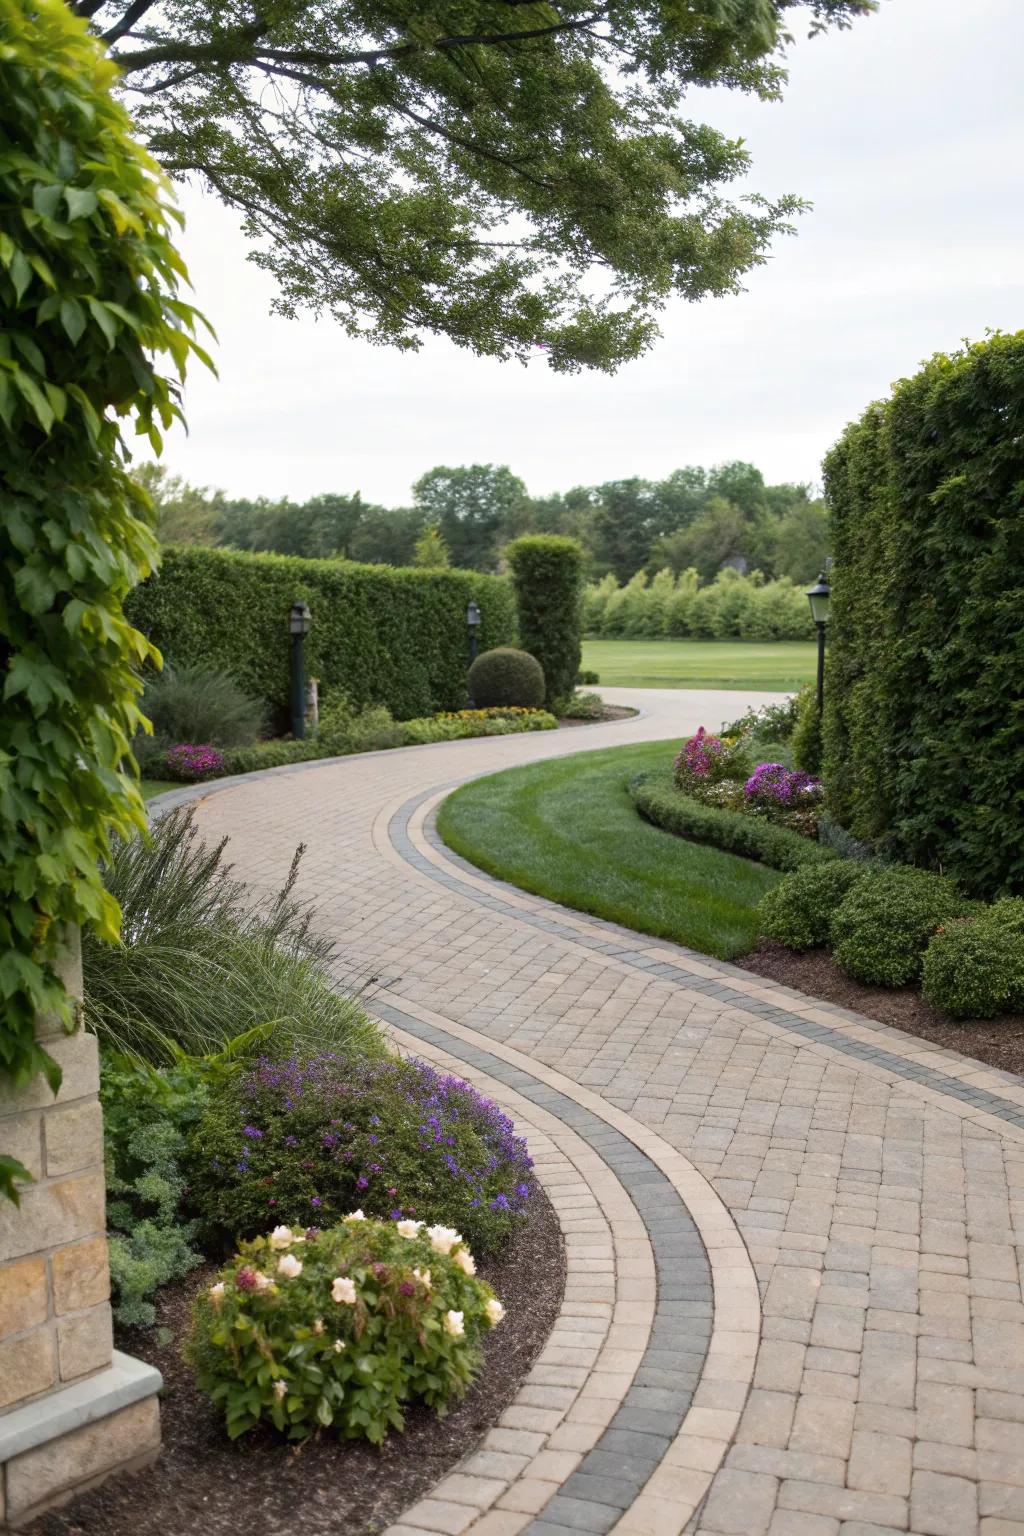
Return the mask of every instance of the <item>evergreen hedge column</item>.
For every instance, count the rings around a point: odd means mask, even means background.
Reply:
[[[518,610],[520,646],[539,661],[545,673],[546,688],[545,707],[550,708],[571,698],[580,667],[583,592],[582,583],[582,549],[577,540],[553,535],[534,535],[521,538],[508,545],[505,552],[512,569]]]
[[[0,1519],[17,1525],[82,1482],[154,1455],[158,1447],[157,1372],[112,1351],[105,1229],[102,1123],[98,1095],[97,1041],[82,1029],[78,932],[84,923],[116,942],[121,914],[101,884],[100,867],[113,834],[129,835],[146,821],[137,786],[123,770],[138,721],[136,667],[156,653],[124,619],[121,599],[155,562],[156,544],[144,520],[148,502],[127,477],[120,422],[127,420],[160,452],[160,430],[178,417],[177,386],[154,370],[153,357],[168,353],[180,378],[192,350],[193,311],[174,296],[183,267],[167,235],[166,187],[156,167],[131,139],[129,120],[109,94],[117,71],[60,0],[0,0],[0,467],[0,1198]]]

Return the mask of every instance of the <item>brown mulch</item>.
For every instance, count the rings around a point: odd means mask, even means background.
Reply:
[[[604,705],[600,719],[590,719],[571,717],[559,717],[558,721],[559,727],[572,727],[594,725],[634,717],[639,713],[636,709],[620,706]]]
[[[792,952],[773,940],[762,938],[754,950],[733,962],[743,968],[811,996],[856,1011],[889,1026],[973,1058],[995,1068],[1024,1076],[1024,1015],[1003,1015],[994,1019],[952,1020],[928,1004],[914,986],[892,989],[862,984],[844,974],[827,951]]]
[[[485,1366],[469,1394],[441,1420],[423,1406],[408,1410],[405,1433],[392,1435],[381,1449],[331,1436],[329,1431],[297,1448],[258,1429],[232,1445],[225,1434],[221,1417],[196,1389],[180,1351],[192,1295],[211,1278],[212,1268],[196,1272],[182,1285],[167,1290],[159,1307],[159,1324],[174,1331],[174,1341],[161,1347],[156,1330],[133,1333],[121,1346],[159,1367],[165,1380],[162,1408],[163,1451],[156,1465],[131,1477],[116,1478],[31,1524],[28,1536],[174,1536],[187,1530],[213,1536],[371,1536],[395,1522],[402,1510],[424,1494],[478,1441],[506,1407],[538,1355],[557,1317],[564,1289],[564,1249],[556,1214],[538,1189],[527,1222],[504,1252],[480,1265],[480,1271],[506,1305],[506,1319],[485,1338]]]

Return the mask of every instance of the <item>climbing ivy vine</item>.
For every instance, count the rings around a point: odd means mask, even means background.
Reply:
[[[179,386],[191,355],[210,361],[193,336],[199,316],[177,293],[187,273],[172,243],[169,187],[156,165],[133,139],[130,119],[110,93],[118,73],[100,45],[59,0],[0,0],[0,1075],[18,1089],[41,1072],[56,1092],[60,1068],[36,1038],[36,1018],[46,1013],[75,1028],[75,1006],[56,970],[68,926],[88,923],[111,942],[118,939],[120,915],[99,874],[113,834],[127,835],[145,822],[128,743],[140,724],[138,668],[157,653],[123,617],[121,600],[157,561],[147,498],[129,477],[126,428],[132,427],[159,454],[163,431],[180,415]],[[0,1154],[0,1191],[16,1199],[21,1166]]]

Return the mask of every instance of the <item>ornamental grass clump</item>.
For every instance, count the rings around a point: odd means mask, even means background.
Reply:
[[[356,1210],[330,1230],[279,1227],[242,1247],[210,1288],[197,1297],[188,1349],[198,1385],[224,1413],[227,1431],[232,1440],[264,1421],[293,1440],[303,1440],[323,1428],[332,1428],[341,1436],[381,1444],[392,1429],[402,1431],[406,1405],[419,1401],[443,1416],[450,1402],[463,1396],[482,1362],[481,1339],[503,1316],[503,1307],[489,1286],[477,1277],[470,1247],[456,1229],[409,1219],[377,1223]]]
[[[261,1059],[254,1068],[231,1080],[210,1103],[190,1142],[190,1185],[194,1207],[211,1232],[235,1240],[256,1235],[274,1221],[329,1226],[356,1203],[376,1217],[455,1223],[479,1254],[497,1250],[520,1220],[531,1192],[531,1162],[525,1142],[499,1108],[465,1083],[416,1060],[366,1061],[326,1052],[282,1060]]]

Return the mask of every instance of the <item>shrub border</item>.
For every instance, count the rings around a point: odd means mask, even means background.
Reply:
[[[635,807],[644,819],[668,833],[699,843],[707,844],[786,872],[837,857],[834,850],[788,829],[743,813],[704,805],[677,789],[668,772],[649,771],[633,777],[626,788]]]

